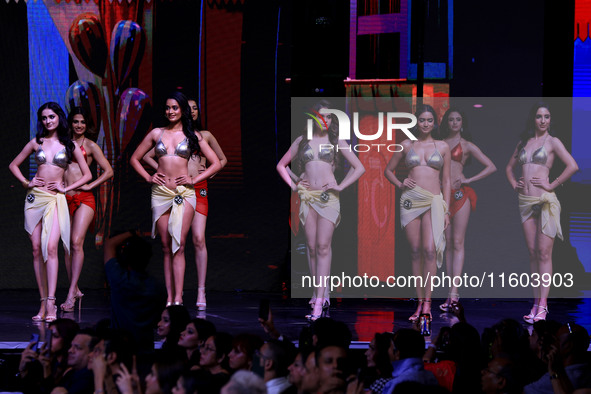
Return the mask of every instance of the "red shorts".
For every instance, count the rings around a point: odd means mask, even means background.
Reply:
[[[83,204],[89,207],[94,211],[96,211],[96,207],[95,198],[93,193],[88,191],[81,191],[72,196],[66,194],[66,198],[69,210],[70,216],[71,218],[78,207]]]
[[[471,209],[473,212],[476,207],[477,200],[477,196],[474,190],[470,186],[466,185],[462,185],[460,189],[456,190],[452,190],[451,200],[449,209],[450,215],[452,218],[460,209],[466,201],[466,199],[470,199]]]
[[[207,179],[202,181],[194,185],[196,196],[196,212],[197,212],[205,216],[209,215],[208,214],[208,197]]]

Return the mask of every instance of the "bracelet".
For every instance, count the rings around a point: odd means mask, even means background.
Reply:
[[[558,372],[557,374],[556,372],[549,375],[550,380],[554,380],[559,378]]]
[[[27,178],[26,180],[22,182],[23,187],[27,189],[29,188],[30,181]]]

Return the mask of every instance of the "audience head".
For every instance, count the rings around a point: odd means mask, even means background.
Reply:
[[[210,322],[203,319],[195,318],[189,322],[181,333],[178,345],[186,349],[191,350],[196,349],[204,343],[206,339],[213,335],[216,331],[215,326]]]
[[[119,246],[117,252],[117,259],[119,263],[123,268],[143,273],[146,269],[152,256],[152,248],[150,243],[144,239],[134,234]]]
[[[380,376],[390,376],[392,372],[392,366],[390,356],[390,351],[394,349],[393,340],[393,334],[387,332],[385,333],[376,333],[374,337],[369,345],[368,349],[365,353],[367,360],[367,366],[370,367],[375,368]]]
[[[347,353],[346,349],[340,346],[333,345],[329,345],[322,348],[319,348],[316,353],[316,363],[321,391],[326,392],[336,390],[344,389],[346,385],[346,380],[353,371],[347,358]]]
[[[577,324],[572,323],[568,323],[560,327],[556,335],[558,348],[563,360],[568,364],[583,360],[587,361],[586,358],[587,350],[590,343],[589,333],[585,328]]]
[[[498,357],[491,360],[488,364],[488,366],[481,371],[481,380],[482,390],[485,394],[494,393],[508,393],[513,394],[522,393],[523,387],[519,380],[520,373],[516,364],[508,358]]]
[[[164,309],[161,315],[161,318],[157,325],[157,334],[161,337],[165,337],[165,344],[168,346],[177,345],[180,337],[181,332],[185,330],[187,325],[191,319],[189,313],[185,307],[181,305],[170,305]]]
[[[312,344],[318,348],[332,345],[341,347],[345,349],[349,348],[351,342],[352,336],[351,332],[344,322],[334,320],[330,318],[319,318],[313,323],[311,332],[313,339]]]
[[[48,329],[52,331],[51,338],[51,353],[57,355],[61,354],[66,356],[71,346],[72,341],[80,329],[78,323],[70,319],[60,318],[50,323]]]
[[[201,355],[200,358],[200,365],[201,367],[214,373],[218,372],[220,368],[227,371],[229,369],[228,362],[228,355],[232,348],[232,337],[229,333],[219,332],[209,336],[200,350]]]
[[[394,355],[396,360],[399,360],[409,358],[422,358],[425,351],[425,344],[424,337],[417,331],[413,329],[403,329],[398,330],[394,335]]]
[[[152,366],[150,373],[146,376],[145,381],[146,386],[145,390],[145,394],[153,394],[170,393],[173,387],[175,387],[184,367],[183,362],[179,360],[169,357],[164,357],[155,362]]]
[[[264,372],[264,380],[266,381],[280,377],[284,377],[288,375],[288,367],[293,360],[293,348],[288,346],[288,344],[282,341],[275,340],[271,340],[262,345],[259,351],[259,363]]]
[[[302,386],[303,378],[306,372],[305,369],[305,360],[307,359],[308,353],[304,353],[300,351],[297,354],[293,362],[289,365],[288,370],[288,381],[295,387],[300,391]]]
[[[222,388],[221,393],[224,394],[263,394],[267,393],[266,386],[262,378],[251,372],[242,370],[234,373],[227,384]]]
[[[320,384],[319,371],[317,365],[316,359],[316,355],[317,351],[312,351],[308,356],[305,361],[304,366],[304,374],[302,380],[301,388],[303,392],[315,392],[319,390]]]
[[[246,333],[238,334],[234,339],[232,345],[232,349],[229,355],[229,365],[232,370],[251,370],[253,358],[255,351],[259,349],[263,345],[263,341],[259,336]]]
[[[68,354],[68,366],[75,370],[80,370],[84,368],[87,368],[91,353],[95,345],[100,341],[95,335],[94,331],[89,329],[85,329],[79,331],[72,341]]]

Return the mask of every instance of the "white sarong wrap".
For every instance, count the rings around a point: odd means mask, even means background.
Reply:
[[[56,208],[60,231],[60,235],[65,249],[69,254],[70,250],[70,218],[66,198],[63,193],[59,193],[53,194],[35,187],[28,190],[25,200],[25,205],[24,209],[25,215],[25,229],[30,235],[41,220],[42,226],[41,240],[43,261],[46,262],[48,255],[48,242],[52,227]]]
[[[310,208],[314,209],[319,215],[332,222],[337,227],[341,219],[340,210],[340,203],[339,196],[335,191],[309,190],[298,184],[298,193],[301,200],[299,216],[302,224],[305,225],[306,219]]]
[[[196,196],[193,186],[178,186],[174,191],[164,186],[154,184],[152,187],[151,199],[152,213],[152,238],[156,237],[156,223],[160,216],[170,210],[171,210],[168,222],[168,231],[172,238],[172,251],[174,255],[180,248],[181,232],[185,206],[184,201],[187,201],[195,210],[196,204]]]
[[[447,211],[447,205],[443,198],[442,194],[435,195],[419,186],[403,191],[400,200],[401,222],[403,229],[409,223],[429,210],[431,210],[432,231],[437,257],[437,267],[441,269],[446,242],[444,228],[444,216]]]
[[[542,233],[552,238],[558,237],[563,240],[560,221],[561,206],[554,192],[544,192],[540,197],[528,196],[522,194],[518,194],[519,200],[519,207],[522,223],[524,222],[536,212],[540,215]]]

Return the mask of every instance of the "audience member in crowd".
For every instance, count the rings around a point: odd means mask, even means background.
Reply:
[[[542,358],[548,365],[548,372],[538,380],[524,387],[524,394],[535,393],[541,393],[568,392],[569,388],[575,389],[586,388],[591,388],[591,367],[587,353],[590,341],[588,331],[582,326],[573,323],[569,323],[560,327],[552,344],[543,343],[541,344],[543,351]]]
[[[88,368],[93,371],[95,392],[102,390],[106,392],[116,392],[116,379],[120,375],[123,364],[129,370],[133,370],[133,354],[129,345],[131,338],[130,334],[121,330],[110,330],[107,334],[106,338],[100,340],[94,348],[89,360]]]
[[[99,338],[95,336],[94,331],[89,329],[83,329],[75,336],[68,352],[68,367],[70,367],[51,394],[59,394],[66,393],[70,394],[83,393],[94,393],[94,379],[92,371],[88,369],[90,357],[95,345],[99,342]]]
[[[187,309],[181,305],[171,305],[162,310],[161,318],[157,325],[157,333],[159,337],[164,338],[161,348],[161,352],[176,354],[183,353],[185,350],[178,345],[181,332],[184,331],[191,319]]]
[[[68,353],[73,339],[79,330],[78,324],[73,320],[60,318],[50,323],[47,328],[51,333],[51,338],[50,343],[45,344],[41,347],[39,353],[31,348],[38,342],[31,342],[25,349],[21,355],[21,359],[19,365],[19,375],[23,380],[23,392],[30,392],[35,393],[48,391],[48,388],[53,388],[57,382],[61,379],[68,367]]]
[[[269,394],[275,394],[295,392],[287,378],[289,372],[288,367],[293,360],[294,349],[290,348],[286,342],[276,340],[272,340],[263,344],[259,351],[259,364],[263,372],[263,377]]]
[[[301,392],[306,393],[315,393],[318,391],[320,384],[319,372],[317,367],[317,363],[316,356],[317,351],[312,351],[308,356],[305,361],[304,368],[305,372],[302,378]]]
[[[400,329],[395,333],[394,340],[394,357],[392,378],[384,387],[383,394],[391,394],[395,388],[399,383],[407,381],[412,381],[428,385],[438,385],[438,382],[433,373],[424,369],[422,358],[425,350],[425,344],[424,337],[417,331],[413,329]]]
[[[178,345],[185,350],[186,358],[188,361],[187,369],[191,369],[199,367],[201,357],[199,349],[209,337],[215,334],[216,330],[215,326],[210,322],[199,318],[195,318],[188,323],[184,331],[182,331],[179,340]]]
[[[213,381],[219,390],[222,386],[226,384],[230,377],[228,361],[228,355],[232,348],[232,336],[226,333],[218,332],[208,338],[200,349],[200,367],[210,373]]]
[[[172,392],[172,388],[176,386],[177,382],[183,371],[184,367],[182,361],[172,358],[163,357],[152,365],[151,372],[145,377],[145,389],[144,394],[168,394]]]
[[[221,393],[224,394],[266,394],[267,392],[265,384],[262,378],[255,374],[249,371],[240,370],[234,373],[228,383],[222,388]]]
[[[289,365],[288,370],[289,371],[288,378],[289,383],[295,388],[295,392],[299,394],[303,393],[302,386],[303,378],[306,373],[305,364],[305,360],[307,359],[309,352],[304,351],[300,350],[297,354],[293,362]]]
[[[488,364],[488,366],[481,371],[481,387],[484,394],[498,394],[502,393],[513,394],[520,394],[523,390],[523,386],[521,383],[520,372],[515,363],[511,359],[500,357],[492,359]]]
[[[163,285],[147,274],[146,269],[152,254],[151,246],[148,242],[136,235],[134,231],[128,231],[106,240],[104,248],[104,259],[106,276],[111,290],[111,297],[112,327],[126,330],[132,333],[138,355],[151,354],[154,349],[153,327],[157,324],[160,312],[164,306],[166,296]]]
[[[251,370],[252,368],[253,357],[256,351],[263,345],[263,341],[259,336],[246,333],[238,334],[234,339],[232,345],[232,349],[229,354],[229,365],[231,369],[235,371],[240,370]]]
[[[376,333],[371,341],[365,354],[367,361],[367,368],[364,387],[374,393],[381,393],[386,382],[392,379],[392,361],[390,358],[389,352],[392,347],[393,350],[393,334],[385,332],[387,333]]]

